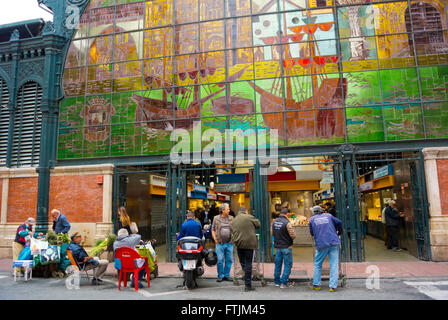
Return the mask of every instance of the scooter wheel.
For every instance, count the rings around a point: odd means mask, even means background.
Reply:
[[[193,270],[187,270],[189,271],[184,271],[185,280],[185,284],[188,289],[192,289],[194,286],[194,274]]]

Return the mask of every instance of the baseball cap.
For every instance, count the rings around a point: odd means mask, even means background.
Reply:
[[[313,214],[316,214],[321,213],[325,210],[321,209],[323,208],[321,207],[317,205],[317,206],[312,207],[312,209],[311,209]]]
[[[79,232],[75,232],[71,237],[72,242],[76,237],[81,236],[83,235]]]
[[[280,212],[282,214],[288,214],[290,211],[287,207],[283,207]]]

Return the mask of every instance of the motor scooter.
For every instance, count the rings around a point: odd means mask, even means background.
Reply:
[[[196,237],[188,236],[182,238],[178,240],[177,244],[176,257],[178,261],[178,265],[179,269],[183,274],[184,281],[183,286],[191,290],[193,287],[198,287],[196,279],[204,274],[204,268],[202,262],[207,252],[204,248],[205,239],[201,239]]]

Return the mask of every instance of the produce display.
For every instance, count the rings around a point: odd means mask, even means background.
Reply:
[[[49,230],[46,235],[45,240],[51,245],[61,245],[65,243],[70,243],[70,239],[68,234],[64,234],[60,233],[56,234],[54,231],[50,230]]]
[[[309,225],[309,221],[308,220],[305,216],[299,215],[294,218],[295,219],[290,219],[292,225],[295,226],[307,226]]]
[[[108,251],[112,250],[113,243],[114,243],[116,239],[116,235],[113,234],[109,234],[106,238],[106,239],[100,242],[99,240],[96,245],[91,250],[89,253],[89,256],[97,257],[103,252],[107,250]]]

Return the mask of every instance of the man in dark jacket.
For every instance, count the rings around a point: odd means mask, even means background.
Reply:
[[[97,258],[89,256],[85,250],[80,244],[82,240],[82,236],[80,232],[75,232],[71,238],[72,240],[68,248],[72,253],[73,257],[77,262],[82,269],[86,263],[85,270],[96,269],[98,270],[94,270],[94,277],[91,284],[99,284],[103,282],[101,279],[105,273],[107,269],[108,264],[108,260],[100,260]]]
[[[287,207],[282,207],[278,218],[274,220],[271,226],[271,233],[274,237],[275,259],[274,264],[275,262],[274,281],[276,286],[280,286],[281,289],[293,287],[293,283],[289,283],[289,275],[290,275],[293,263],[292,249],[293,241],[296,237],[295,232],[288,217],[292,214]],[[284,265],[283,275],[281,276],[283,261]]]
[[[233,219],[231,223],[232,229],[232,239],[237,248],[237,252],[241,266],[245,274],[244,279],[246,292],[254,290],[255,289],[251,286],[252,270],[252,264],[254,255],[254,251],[257,247],[257,241],[255,229],[261,227],[261,222],[249,213],[246,207],[242,206],[239,211],[235,219]]]
[[[386,224],[388,238],[387,241],[387,248],[397,252],[402,250],[399,247],[398,240],[399,234],[400,218],[404,216],[400,211],[399,213],[396,207],[396,202],[393,200],[391,200],[385,210]]]
[[[71,227],[71,226],[66,217],[57,209],[54,209],[51,211],[51,215],[53,219],[53,230],[54,230],[56,234],[61,233],[66,234],[64,233],[68,233]]]
[[[186,219],[184,223],[182,224],[180,234],[179,232],[178,240],[184,237],[191,236],[193,236],[202,239],[203,235],[202,226],[201,228],[201,223],[195,220],[195,213],[189,210],[187,210]]]
[[[339,264],[339,247],[341,244],[339,237],[342,233],[342,222],[338,219],[328,213],[324,213],[324,210],[319,206],[315,206],[311,209],[314,215],[309,219],[309,227],[311,235],[313,236],[316,244],[316,252],[314,260],[313,290],[320,290],[321,286],[321,276],[322,264],[327,255],[329,256],[330,272],[329,286],[331,292],[335,291],[338,282]]]

